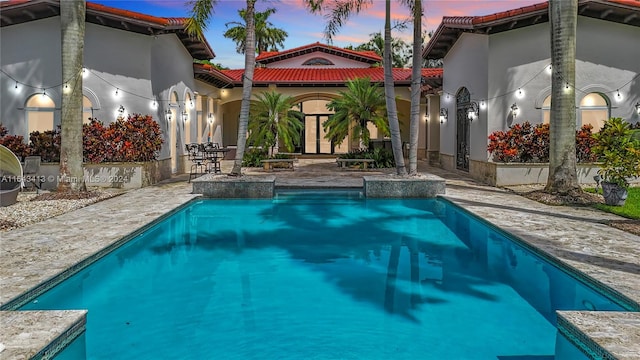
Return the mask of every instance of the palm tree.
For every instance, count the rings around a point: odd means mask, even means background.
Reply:
[[[258,54],[267,51],[276,51],[280,48],[284,48],[284,42],[288,35],[287,31],[273,27],[273,24],[267,19],[270,15],[276,12],[276,8],[270,8],[262,12],[256,12],[254,17],[255,21],[255,28],[256,50]],[[246,29],[245,25],[246,21],[246,10],[242,9],[237,12],[245,22],[229,22],[224,25],[229,29],[222,35],[232,40],[236,43],[236,51],[243,55],[245,51]],[[236,25],[230,28],[230,25]]]
[[[325,138],[336,144],[341,144],[344,139],[348,137],[349,130],[351,127],[353,140],[358,140],[361,148],[368,146],[370,139],[370,133],[367,126],[370,123],[374,124],[383,135],[389,135],[389,128],[386,119],[385,103],[381,89],[377,86],[371,83],[368,78],[358,78],[347,81],[347,87],[348,91],[340,91],[338,98],[334,99],[327,104],[328,109],[335,112],[322,124],[325,131]]]
[[[62,92],[61,115],[61,140],[58,191],[65,192],[71,192],[86,191],[83,169],[82,104],[83,92],[82,76],[85,23],[86,4],[85,0],[68,0],[60,2],[61,33],[62,43],[62,79],[65,84]]]
[[[422,60],[420,54],[422,54],[422,5],[421,0],[414,0],[413,7],[413,51],[412,67],[411,90],[410,130],[409,165],[409,175],[417,175],[417,152],[419,129],[421,82],[422,74],[421,70],[422,64]]]
[[[252,104],[250,120],[248,125],[250,134],[248,141],[256,146],[264,146],[270,148],[270,154],[276,154],[279,150],[279,145],[281,142],[288,152],[293,152],[294,146],[300,144],[300,135],[303,128],[303,113],[292,109],[294,104],[293,98],[274,91],[270,91],[262,94],[255,95],[257,100]]]
[[[245,15],[246,24],[245,59],[245,71],[243,75],[243,87],[238,132],[236,156],[233,167],[229,175],[234,176],[241,176],[242,162],[244,155],[246,144],[246,138],[248,121],[250,109],[252,85],[255,67],[255,16],[254,16],[256,0],[246,0],[247,5]],[[211,16],[214,6],[218,0],[192,0],[188,3],[192,6],[191,15],[186,24],[186,29],[190,34],[202,39],[207,23]]]
[[[402,149],[402,142],[395,98],[395,91],[392,71],[391,50],[391,41],[390,0],[385,0],[385,18],[384,37],[385,37],[383,66],[384,72],[384,81],[385,95],[391,140],[397,175],[407,176]]]
[[[582,192],[577,179],[575,140],[576,115],[575,110],[575,91],[573,86],[575,78],[576,33],[578,0],[549,0],[549,15],[551,30],[551,59],[553,72],[552,77],[552,96],[550,116],[550,147],[549,174],[545,191],[551,193],[565,194]]]
[[[385,41],[383,55],[384,79],[385,95],[389,128],[391,137],[392,147],[397,174],[403,176],[407,174],[402,151],[402,143],[395,99],[394,83],[392,74],[391,37],[390,4],[390,0],[386,0],[385,15],[385,27],[384,31]],[[328,21],[324,31],[326,38],[330,40],[347,19],[354,13],[358,13],[372,3],[372,0],[337,0],[332,2],[333,5],[326,17]],[[305,4],[313,14],[322,11],[324,6],[324,0],[305,0]]]

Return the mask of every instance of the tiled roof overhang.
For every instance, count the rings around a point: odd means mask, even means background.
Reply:
[[[156,17],[88,2],[86,6],[86,22],[151,36],[169,33],[175,33],[194,59],[208,60],[216,56],[206,40],[199,40],[188,35],[185,29],[186,18],[170,18]],[[60,15],[60,0],[10,0],[0,2],[0,26],[4,27]]]
[[[317,42],[316,43],[310,44],[295,48],[283,51],[267,52],[263,52],[256,57],[256,62],[260,64],[266,64],[287,59],[314,52],[320,52],[334,55],[369,64],[373,64],[381,62],[382,58],[373,51],[360,51],[345,49]]]
[[[350,79],[368,77],[372,82],[384,83],[383,67],[373,68],[310,69],[304,68],[255,68],[253,86],[266,86],[270,85],[285,86],[325,86],[342,86]],[[242,86],[242,77],[245,69],[223,70],[218,70],[209,65],[194,64],[194,71],[197,79],[218,87],[227,87]],[[442,68],[422,68],[422,84],[431,88],[439,88],[442,83]],[[403,69],[397,68],[392,70],[395,86],[404,85],[410,85],[411,79],[411,69]]]
[[[445,17],[426,46],[423,52],[423,58],[430,59],[438,59],[443,58],[453,46],[462,33],[466,32],[482,34],[492,34],[511,30],[541,23],[548,22],[548,1],[516,9],[485,16],[453,17]],[[640,26],[640,1],[636,0],[578,0],[578,15],[635,26]]]

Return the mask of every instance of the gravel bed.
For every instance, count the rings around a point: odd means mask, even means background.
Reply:
[[[121,194],[122,190],[101,189],[101,190],[91,190],[89,197],[85,195],[80,198],[68,199],[62,199],[54,193],[47,193],[37,194],[34,192],[22,192],[18,194],[18,202],[12,205],[4,207],[0,207],[0,231],[7,231],[22,227],[75,210],[108,198]]]

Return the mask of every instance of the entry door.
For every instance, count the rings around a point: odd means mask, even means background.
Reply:
[[[457,147],[456,152],[456,168],[465,171],[469,171],[470,141],[470,121],[467,115],[467,109],[470,103],[470,93],[466,88],[462,88],[457,95],[456,100],[456,143]]]
[[[328,119],[329,115],[305,115],[304,142],[304,153],[309,154],[331,154],[333,151],[331,142],[324,138],[325,134],[322,123]]]

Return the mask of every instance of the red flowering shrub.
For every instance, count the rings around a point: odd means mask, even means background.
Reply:
[[[489,139],[488,151],[495,162],[549,162],[549,124],[539,124],[532,127],[530,123],[526,122],[522,124],[516,124],[506,131],[497,131],[490,134]],[[597,160],[591,149],[595,144],[595,140],[593,137],[591,125],[584,125],[580,130],[576,132],[576,154],[578,162],[592,162]]]
[[[17,135],[8,135],[7,129],[0,123],[0,144],[6,147],[10,150],[22,161],[25,157],[29,155],[29,150],[30,150],[24,142],[24,137]]]
[[[43,132],[35,131],[30,134],[29,138],[30,142],[29,145],[31,155],[40,156],[43,162],[59,162],[60,158],[60,128],[54,130],[48,130]]]
[[[163,142],[159,125],[148,115],[132,114],[126,119],[120,118],[107,126],[96,119],[91,119],[90,123],[83,125],[83,158],[85,162],[97,163],[108,162],[134,162],[155,160]],[[42,162],[57,162],[60,158],[60,129],[42,132],[35,131],[30,134],[30,144],[26,145],[22,136],[7,135],[7,129],[0,125],[0,144],[5,145],[20,157],[31,155],[41,156]]]

